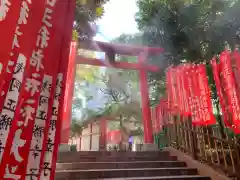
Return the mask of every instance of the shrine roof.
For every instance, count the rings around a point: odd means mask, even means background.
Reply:
[[[142,46],[137,46],[131,45],[110,43],[106,42],[94,41],[83,41],[85,42],[80,42],[80,48],[85,49],[96,51],[105,52],[109,52],[122,55],[137,56],[138,56],[143,53],[147,53],[149,55],[156,55],[161,53],[162,51],[163,53],[163,48],[150,47]]]

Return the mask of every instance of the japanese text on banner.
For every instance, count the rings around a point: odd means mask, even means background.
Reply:
[[[25,57],[30,57],[32,53],[32,49],[34,44],[35,44],[38,31],[41,24],[41,19],[43,15],[44,7],[44,2],[42,1],[34,1],[33,3],[29,0],[23,0],[21,4],[20,12],[19,16],[15,30],[14,38],[12,44],[11,58],[8,62],[7,66],[4,70],[2,75],[4,78],[4,83],[2,86],[1,91],[0,102],[1,104],[5,100],[7,93],[8,90],[11,85],[13,72],[16,65],[16,61],[18,57],[19,53],[24,54]],[[2,105],[0,104],[0,110],[2,109]],[[34,11],[37,7],[38,11]],[[28,39],[27,41],[25,40]],[[17,67],[20,68],[22,67]]]
[[[52,167],[52,160],[54,149],[55,140],[56,130],[56,124],[58,119],[59,107],[59,103],[62,90],[63,76],[63,74],[58,74],[56,87],[53,104],[52,110],[53,108],[52,115],[52,116],[49,122],[49,127],[50,127],[48,131],[48,136],[46,144],[46,151],[44,154],[43,170],[41,173],[40,179],[42,180],[42,179],[46,180],[50,179]]]
[[[33,130],[35,117],[39,99],[40,98],[42,79],[43,81],[44,66],[47,62],[42,62],[46,58],[44,53],[46,48],[48,48],[51,35],[52,21],[51,23],[52,17],[53,9],[55,5],[56,1],[51,1],[47,0],[45,6],[45,10],[42,19],[42,25],[37,36],[36,47],[33,51],[30,60],[30,65],[25,74],[24,85],[24,90],[20,94],[20,102],[16,111],[14,119],[15,125],[14,123],[12,127],[11,132],[8,138],[8,142],[11,142],[11,137],[13,142],[8,148],[6,145],[5,156],[4,154],[5,161],[3,161],[2,165],[5,170],[4,177],[7,178],[11,176],[15,176],[15,178],[20,179],[24,178],[25,172],[24,172],[26,168],[30,146],[32,136],[31,135]],[[25,168],[18,168],[22,165]],[[24,23],[24,19],[22,22]]]
[[[14,34],[16,26],[19,16],[21,1],[22,0],[1,0],[0,3],[0,51],[0,58],[1,56],[0,63],[0,91],[1,91],[3,84],[7,81],[4,81],[3,75],[5,70],[7,66],[10,55],[9,52],[11,52],[11,50]]]
[[[76,5],[76,1],[69,0],[69,6],[65,14],[62,10],[60,15],[64,15],[67,17],[65,27],[69,27],[65,31],[63,37],[63,41],[61,45],[62,51],[60,60],[59,65],[58,73],[54,98],[54,101],[58,99],[58,104],[62,104],[57,107],[53,106],[52,118],[50,120],[49,125],[51,128],[51,121],[56,122],[53,129],[49,128],[49,133],[54,133],[48,136],[46,146],[47,144],[46,152],[44,155],[43,167],[44,171],[41,175],[41,180],[55,180],[55,172],[56,168],[57,158],[59,147],[61,136],[61,129],[63,121],[62,117],[64,109],[63,105],[67,82],[68,70],[74,68],[69,65],[71,62],[74,66],[73,60],[75,60],[75,58],[77,45],[76,41],[71,43],[72,37],[72,26],[74,19],[74,12]],[[48,150],[50,145],[52,147],[53,151]],[[56,121],[54,116],[58,116]],[[70,52],[70,57],[69,55]]]
[[[9,75],[7,80],[5,75],[5,79],[6,81],[4,84],[4,88],[1,93],[0,102],[4,103],[3,108],[1,104],[0,109],[2,110],[0,118],[0,123],[4,127],[0,127],[0,130],[1,134],[0,139],[3,139],[2,143],[1,141],[2,150],[0,153],[0,161],[1,163],[2,159],[5,148],[7,137],[8,139],[9,130],[11,127],[17,106],[22,83],[24,78],[23,78],[27,61],[26,51],[22,48],[25,44],[21,42],[20,44],[18,40],[17,41],[17,37],[16,33],[14,38],[15,40],[12,45],[13,49],[11,54],[14,55],[15,60],[13,64],[16,64],[9,72],[7,67],[7,72]],[[29,11],[32,7],[29,8],[28,5],[31,5],[31,1],[22,1],[22,4],[21,9],[27,9],[27,11],[25,11],[21,10],[19,16],[18,23],[16,29],[16,30],[22,28],[24,29],[23,24],[27,25],[28,19],[28,15]],[[15,47],[15,44],[17,44],[17,47]],[[9,61],[10,63],[14,61]],[[30,17],[30,19],[32,18],[34,17]]]

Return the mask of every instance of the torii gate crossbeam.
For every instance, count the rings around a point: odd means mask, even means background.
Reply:
[[[98,59],[87,58],[82,56],[77,56],[76,59],[76,64],[81,64],[97,66],[104,67],[114,68],[121,69],[138,70],[142,70],[147,71],[156,72],[160,69],[159,68],[153,65],[149,65],[145,63],[135,63],[121,62],[117,62],[111,63]]]

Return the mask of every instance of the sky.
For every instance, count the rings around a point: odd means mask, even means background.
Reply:
[[[99,26],[102,35],[98,33],[94,39],[100,41],[109,41],[119,36],[124,33],[127,34],[133,34],[137,32],[138,32],[137,25],[135,21],[135,13],[136,13],[138,9],[137,10],[136,0],[110,0],[109,2],[104,5],[105,12],[103,16],[97,23]]]

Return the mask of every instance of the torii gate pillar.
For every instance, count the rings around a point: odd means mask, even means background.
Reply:
[[[144,131],[144,142],[147,143],[153,143],[153,142],[152,123],[151,118],[150,106],[149,93],[147,72],[145,70],[141,70],[139,71],[140,89],[141,96],[142,110],[143,119]],[[144,61],[144,57],[140,56],[138,58],[138,62],[141,63]]]
[[[148,75],[146,71],[144,70],[139,70],[140,88],[142,109],[142,113],[144,130],[144,138],[143,151],[153,151],[158,150],[158,148],[156,144],[154,144],[153,133],[152,125],[151,112],[150,105],[149,92],[148,79]],[[140,55],[138,58],[138,63],[142,63],[146,60],[144,55]]]

